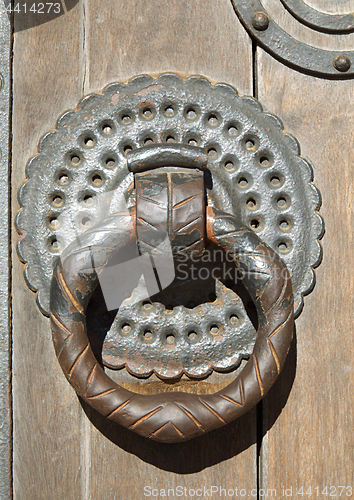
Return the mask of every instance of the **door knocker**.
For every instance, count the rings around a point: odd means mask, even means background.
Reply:
[[[292,340],[294,319],[302,309],[303,296],[314,288],[314,268],[320,263],[323,223],[319,214],[320,194],[312,182],[312,168],[302,156],[296,139],[283,131],[280,119],[263,111],[256,99],[239,96],[234,88],[225,84],[213,85],[202,76],[183,79],[173,74],[164,74],[155,79],[145,75],[134,78],[128,84],[112,83],[99,94],[89,95],[59,118],[56,129],[41,138],[38,152],[27,164],[27,178],[18,195],[22,207],[15,223],[21,236],[17,251],[25,265],[25,278],[31,289],[37,291],[37,301],[42,313],[50,317],[56,354],[65,375],[80,396],[104,416],[144,436],[158,441],[175,442],[187,440],[226,424],[248,411],[267,393],[281,371]],[[205,395],[178,392],[138,395],[114,383],[103,368],[127,369],[132,376],[149,377],[153,372],[162,379],[207,377],[212,371],[233,371],[244,358],[249,360],[231,383],[217,393]],[[100,330],[99,317],[89,326],[89,302],[99,283],[108,310],[116,315],[98,354],[89,342],[88,328]],[[247,299],[256,312],[253,323],[247,313]]]

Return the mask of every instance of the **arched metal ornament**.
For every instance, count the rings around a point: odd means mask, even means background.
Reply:
[[[310,6],[303,0],[281,0],[283,4],[292,15],[301,23],[317,31],[332,34],[346,34],[354,31],[354,15],[352,12],[347,14],[339,15],[331,14],[320,12]]]
[[[354,51],[333,51],[317,48],[297,40],[290,35],[278,25],[264,7],[261,0],[231,0],[237,14],[240,20],[248,32],[259,44],[263,48],[277,59],[294,68],[312,75],[338,79],[352,78],[354,74]],[[280,0],[288,11],[300,22],[315,30],[331,34],[349,33],[354,30],[354,17],[352,13],[338,16],[322,13],[310,7],[302,0]]]
[[[76,109],[67,112],[58,119],[56,130],[45,135],[39,143],[39,152],[27,165],[27,179],[19,192],[20,210],[16,222],[21,237],[18,246],[19,257],[26,263],[25,278],[31,289],[37,291],[37,301],[42,313],[51,316],[54,342],[58,358],[66,375],[79,394],[104,415],[152,439],[171,442],[185,440],[229,422],[249,409],[267,392],[282,368],[292,338],[293,318],[301,312],[303,298],[314,286],[314,268],[320,263],[323,223],[318,211],[321,196],[312,182],[312,167],[300,155],[299,145],[292,135],[284,133],[281,120],[263,111],[256,99],[239,96],[235,89],[225,84],[213,85],[203,77],[191,77],[184,80],[173,74],[165,74],[155,79],[145,75],[134,78],[127,84],[114,83],[82,100]],[[244,359],[249,360],[234,382],[218,393],[208,396],[179,393],[165,393],[149,397],[136,395],[117,386],[104,372],[91,349],[87,333],[102,335],[109,312],[87,307],[99,280],[104,295],[103,277],[113,278],[113,267],[106,266],[117,252],[125,263],[140,255],[159,239],[164,223],[173,249],[176,277],[149,300],[136,298],[128,283],[132,280],[131,269],[119,280],[127,283],[128,291],[104,340],[101,354],[103,363],[112,368],[125,368],[134,375],[146,377],[155,372],[162,379],[184,376],[205,377],[213,371],[231,371]],[[195,251],[188,254],[189,270],[198,254],[203,268],[212,271],[219,265],[219,273],[206,280],[178,277],[178,248],[181,244]],[[223,274],[225,262],[205,259],[216,249],[229,256],[227,272]],[[249,319],[250,306],[255,306],[256,322]],[[236,265],[237,273],[228,274]],[[114,300],[108,310],[116,308]]]

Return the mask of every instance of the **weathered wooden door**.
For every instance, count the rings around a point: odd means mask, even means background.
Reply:
[[[1,458],[1,497],[22,500],[107,500],[176,497],[187,498],[295,498],[351,497],[354,493],[352,412],[354,408],[353,330],[354,264],[353,239],[353,181],[354,80],[321,78],[308,75],[282,64],[253,42],[238,19],[230,0],[169,0],[123,1],[81,0],[71,10],[49,22],[10,33],[8,19],[2,8],[4,84],[2,92],[9,92],[10,100],[3,99],[4,116],[10,116],[11,136],[4,121],[2,137],[2,257],[3,365],[11,358],[11,390],[6,394],[7,371],[3,369],[2,398],[12,424],[4,417],[4,445]],[[200,73],[214,82],[226,82],[236,87],[240,93],[257,97],[266,109],[283,119],[286,130],[298,137],[303,153],[314,164],[315,180],[324,198],[321,212],[327,229],[323,241],[323,261],[318,270],[315,290],[305,300],[304,310],[296,322],[296,334],[284,369],[272,390],[257,407],[230,425],[187,443],[168,445],[149,441],[108,422],[81,403],[63,375],[54,353],[49,320],[37,309],[34,292],[29,290],[23,278],[23,264],[17,259],[15,245],[18,237],[12,222],[18,209],[17,192],[24,179],[27,159],[36,154],[39,139],[47,131],[54,128],[58,116],[67,109],[75,107],[82,96],[101,89],[110,82],[127,80],[137,74],[155,75],[171,71],[186,76]],[[295,20],[278,0],[263,1],[273,19],[296,38],[318,47],[339,50],[354,49],[354,34],[334,35],[317,33]],[[201,381],[180,381],[174,389],[214,392],[229,374],[215,374]],[[148,393],[161,390],[165,383],[156,379],[146,382],[121,373],[113,375],[132,390]],[[312,7],[332,13],[344,13],[354,9],[353,1],[307,0]],[[13,258],[7,259],[7,230],[13,231]],[[7,137],[10,145],[11,181],[7,174]],[[8,295],[8,275],[11,283],[10,310],[5,305]],[[5,73],[11,60],[11,73]]]

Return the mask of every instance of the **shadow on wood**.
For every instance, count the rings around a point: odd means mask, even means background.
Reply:
[[[263,437],[273,426],[286,404],[292,388],[296,374],[297,360],[297,343],[296,328],[295,326],[293,340],[282,371],[272,387],[260,404],[262,405],[262,421],[257,423],[262,432],[258,433]]]

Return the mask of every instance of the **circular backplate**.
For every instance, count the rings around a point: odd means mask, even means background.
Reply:
[[[319,264],[321,256],[320,238],[323,232],[323,223],[318,211],[321,196],[312,182],[312,168],[300,154],[299,144],[291,135],[284,133],[282,123],[277,117],[263,112],[260,104],[253,98],[239,96],[234,88],[225,84],[212,85],[207,79],[197,76],[184,80],[173,74],[164,74],[156,79],[145,75],[134,78],[128,84],[112,83],[99,94],[89,95],[80,102],[76,110],[67,111],[58,120],[56,130],[45,135],[39,142],[39,153],[30,160],[27,166],[28,179],[21,188],[18,198],[22,207],[15,223],[21,236],[18,246],[19,257],[26,263],[25,278],[30,288],[38,292],[37,301],[42,312],[47,315],[49,310],[49,291],[54,266],[63,249],[82,233],[119,208],[122,198],[129,207],[133,198],[133,175],[127,171],[126,158],[130,151],[150,143],[177,142],[204,147],[209,155],[209,177],[206,182],[209,205],[234,215],[250,227],[281,256],[291,273],[295,299],[295,315],[300,313],[304,296],[315,285],[313,268]],[[155,371],[161,377],[175,377],[185,373],[190,376],[204,376],[212,370],[227,370],[236,366],[241,359],[251,354],[257,333],[247,313],[247,305],[225,281],[217,280],[214,291],[201,301],[198,290],[192,290],[187,302],[172,304],[172,309],[158,296],[155,301],[124,305],[115,319],[103,345],[103,362],[111,367],[126,367],[135,375],[146,376]],[[107,324],[113,320],[104,312],[95,319],[91,329],[93,333],[107,332]],[[171,328],[173,333],[175,348],[165,341]],[[133,345],[136,356],[127,357],[127,352]],[[156,354],[151,357],[153,338],[156,343]]]

